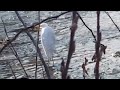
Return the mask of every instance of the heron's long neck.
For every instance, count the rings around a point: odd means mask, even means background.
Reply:
[[[46,28],[42,28],[41,33],[42,35],[44,33],[45,29]]]

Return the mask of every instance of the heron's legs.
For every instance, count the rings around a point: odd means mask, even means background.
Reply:
[[[48,59],[48,68],[50,65],[50,59]]]
[[[53,56],[52,57],[53,66],[54,68],[54,63]]]
[[[51,59],[48,59],[48,66],[50,66],[50,61],[52,61],[53,63],[52,67],[53,66],[54,68],[54,61],[52,57]]]

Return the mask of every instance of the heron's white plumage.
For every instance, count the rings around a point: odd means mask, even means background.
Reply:
[[[52,59],[53,54],[55,49],[55,34],[53,29],[45,23],[43,23],[39,26],[42,28],[41,31],[41,43],[43,47],[45,54],[49,60]]]

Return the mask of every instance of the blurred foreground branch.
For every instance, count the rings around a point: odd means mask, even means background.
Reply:
[[[100,51],[100,44],[101,38],[100,25],[100,11],[97,11],[97,40],[95,44],[96,56],[96,61],[97,59],[94,71],[95,75],[95,79],[99,79],[99,63],[101,59],[100,53],[99,49]]]
[[[73,53],[74,53],[75,49],[75,39],[74,41],[75,32],[77,29],[78,17],[75,10],[74,12],[73,10],[73,14],[72,25],[70,29],[71,31],[70,37],[69,48],[67,60],[66,64],[64,68],[63,74],[61,75],[63,75],[62,78],[62,79],[66,79],[70,76],[67,75],[68,71],[71,58]]]

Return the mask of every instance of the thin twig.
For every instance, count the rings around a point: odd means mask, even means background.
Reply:
[[[12,66],[11,66],[9,61],[6,61],[8,64],[14,77],[16,80],[17,78],[12,68]]]
[[[39,52],[36,52],[36,64],[35,75],[35,79],[37,79],[37,58],[38,60],[37,55],[38,57],[37,53]],[[37,41],[36,39],[37,43],[37,47],[38,47],[39,39],[39,29],[37,35]],[[40,23],[40,11],[38,11],[38,20]],[[39,26],[40,28],[40,25]]]
[[[14,39],[9,40],[6,44],[4,44],[3,48],[0,49],[0,55],[2,51],[10,44],[11,44],[11,41],[12,43],[15,39],[16,41],[16,38],[20,35],[18,34],[22,33],[22,30],[16,34],[13,38]]]
[[[77,13],[77,14],[80,19],[86,27],[87,29],[88,27],[88,29],[91,33],[95,41],[96,41],[96,37],[93,32],[92,29],[89,28],[84,21],[78,12]]]
[[[96,54],[96,61],[97,59],[96,63],[94,73],[95,71],[95,79],[99,79],[99,63],[101,59],[100,52],[99,48],[100,48],[101,35],[100,28],[100,11],[97,11],[97,40],[95,44]]]
[[[73,52],[74,54],[75,48],[75,41],[74,40],[75,32],[77,28],[78,17],[77,16],[76,11],[73,11],[73,14],[72,25],[70,29],[71,29],[71,33],[70,38],[69,48],[67,60],[65,67],[63,79],[66,79],[67,77],[68,70],[70,62],[70,60],[72,56]]]
[[[38,54],[37,53],[39,52],[36,52],[36,66],[35,75],[35,79],[37,79],[37,61],[38,57],[37,59]],[[37,46],[38,48],[39,40],[39,31],[38,29],[37,38]],[[38,20],[40,23],[40,11],[38,11]],[[40,28],[40,25],[39,26]]]
[[[70,12],[72,11],[65,11],[67,12],[60,13],[60,14],[55,16],[49,17],[45,19],[40,22],[35,23],[32,25],[28,27],[24,28],[15,29],[12,31],[21,31],[22,29],[22,32],[27,30],[33,28],[38,25],[49,20],[55,20],[61,16]]]
[[[12,43],[10,43],[11,47],[9,47],[12,51],[15,56],[18,60],[27,78],[28,76],[28,75],[25,70],[23,65],[22,64],[22,63],[15,49],[16,48],[14,48]],[[9,42],[10,39],[8,35],[7,32],[4,21],[3,22],[2,16],[1,18],[4,28],[5,33],[8,39]]]
[[[112,18],[108,12],[104,11],[108,16],[116,27],[119,31],[120,33],[120,30],[116,23],[114,22]]]

